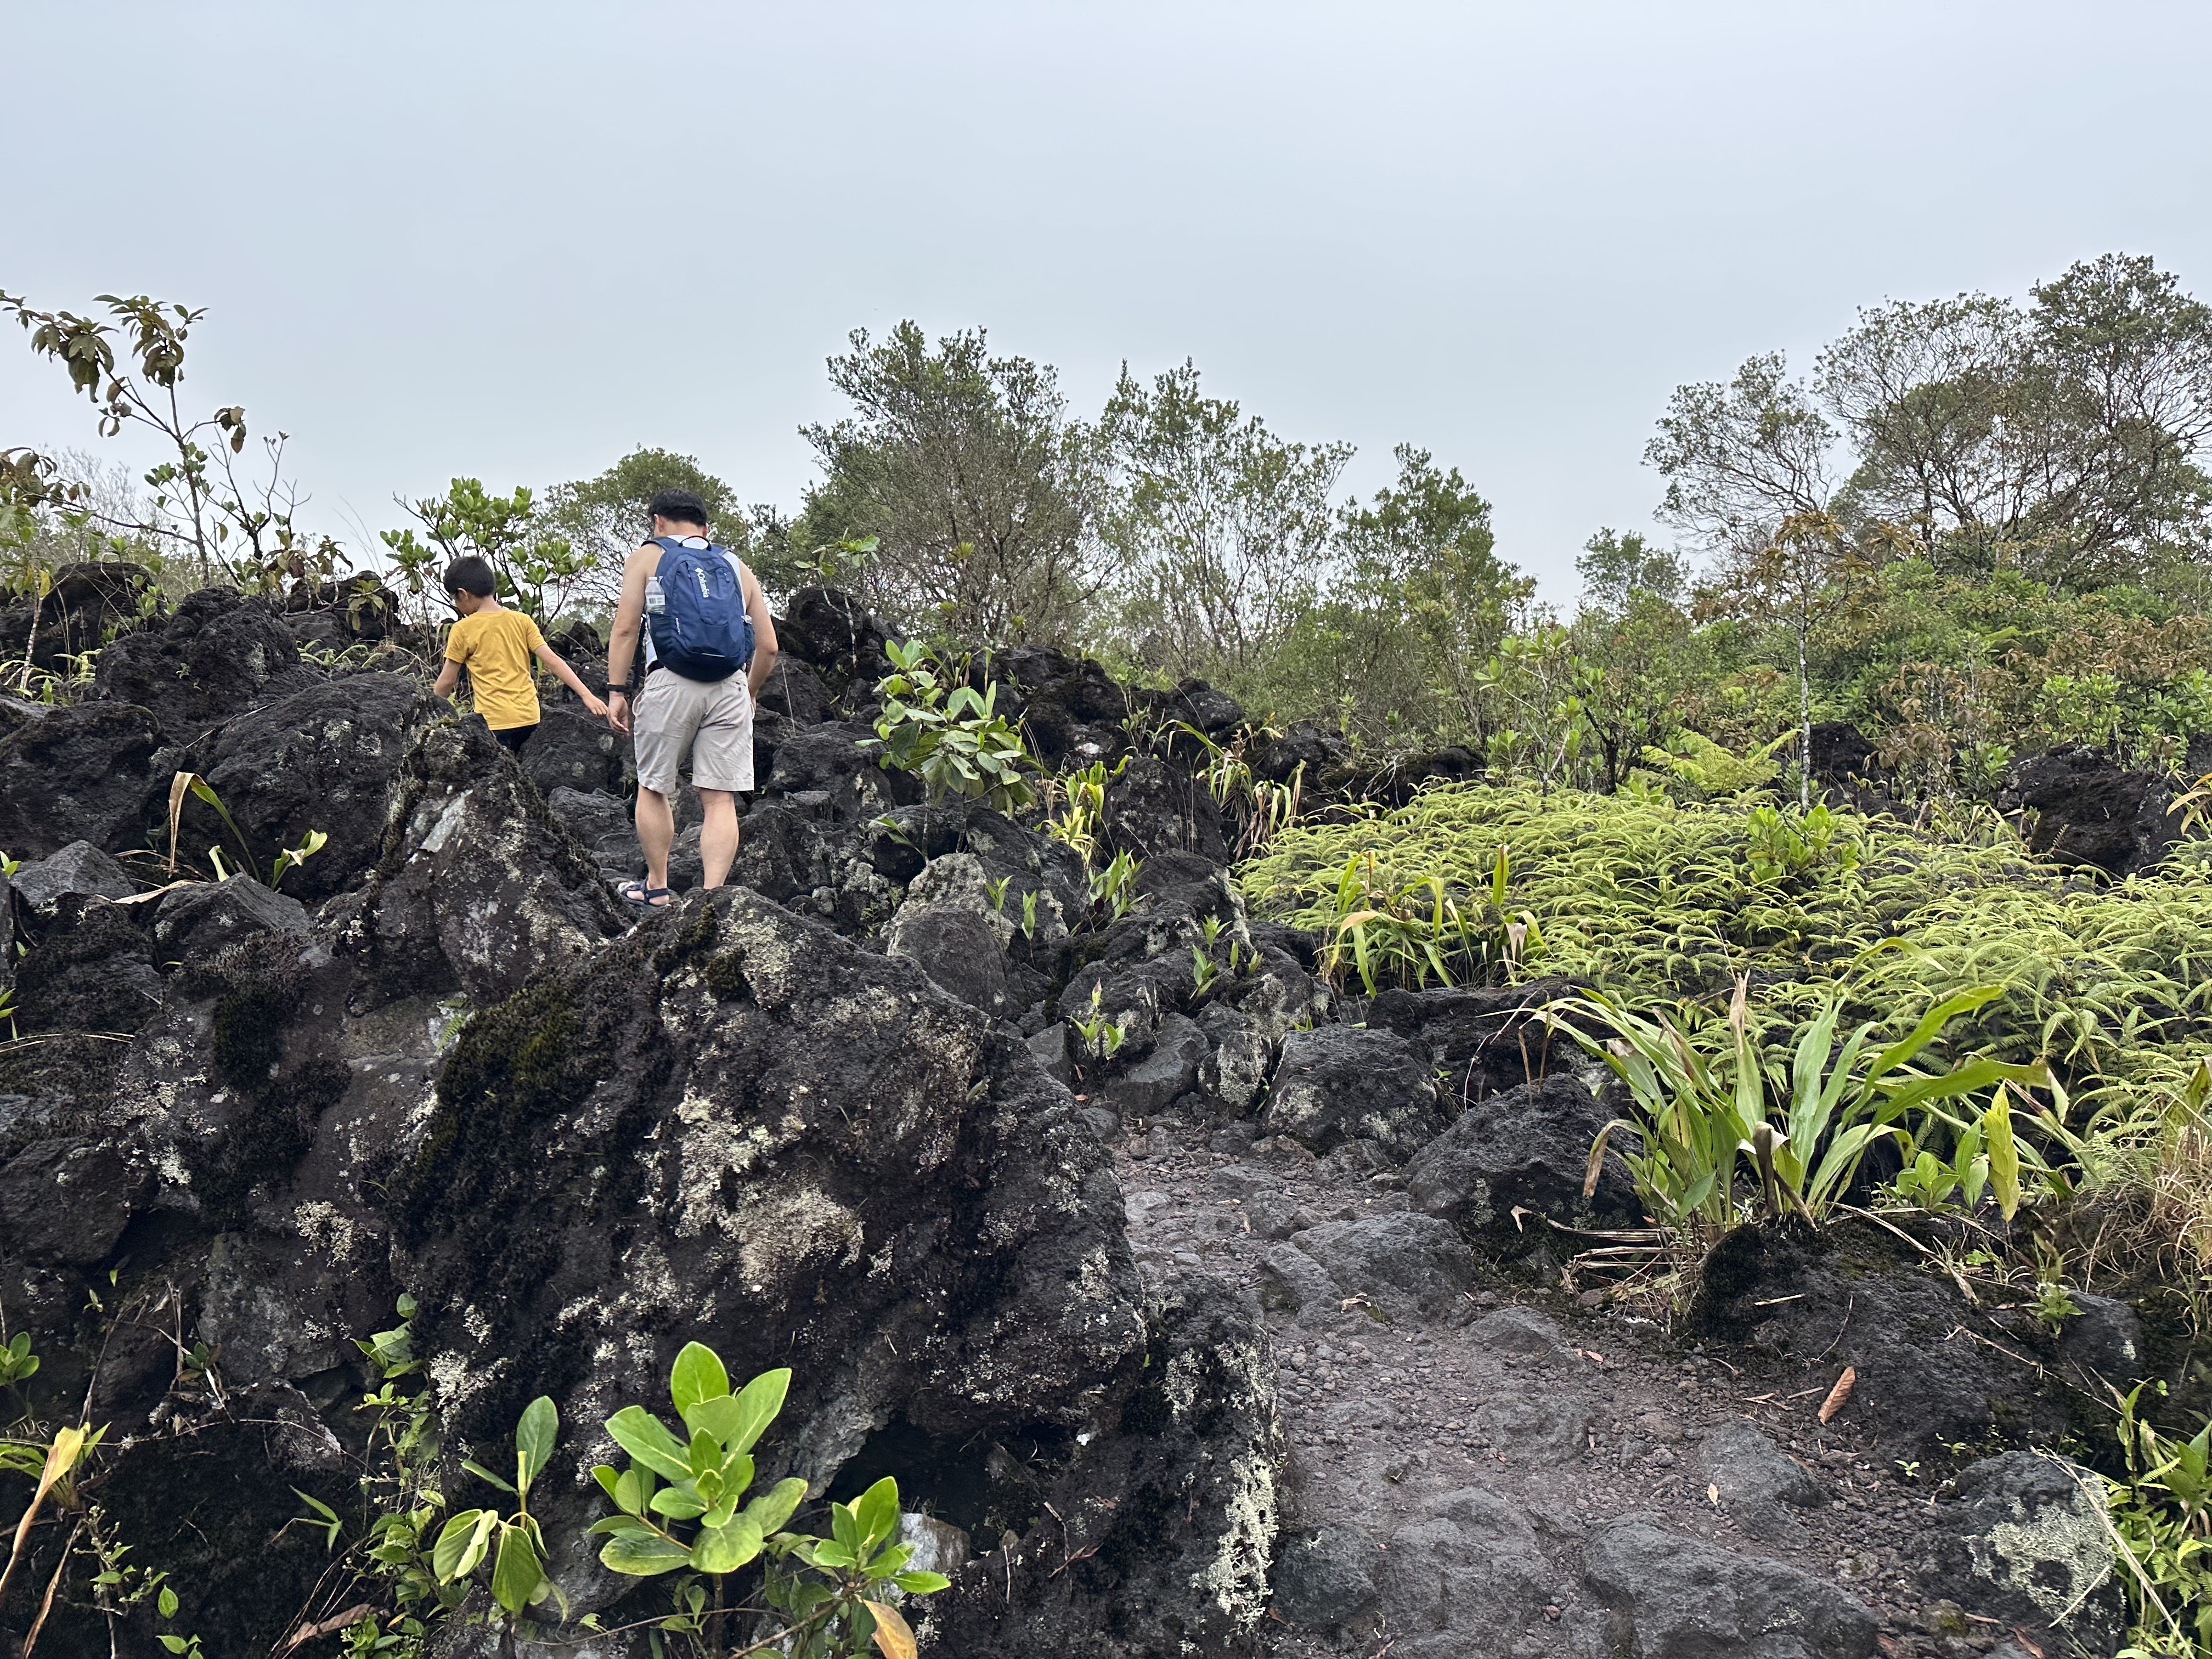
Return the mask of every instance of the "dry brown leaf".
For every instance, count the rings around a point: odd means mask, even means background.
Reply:
[[[1841,1411],[1850,1398],[1856,1381],[1856,1369],[1847,1365],[1820,1407],[1817,1415],[1819,1423],[1826,1424]]]
[[[915,1637],[900,1613],[888,1604],[864,1600],[863,1604],[877,1620],[873,1640],[885,1659],[917,1659],[918,1647]]]

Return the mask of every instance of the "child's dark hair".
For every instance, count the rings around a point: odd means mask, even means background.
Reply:
[[[710,523],[708,509],[701,498],[691,491],[671,488],[656,492],[648,504],[648,513],[674,524],[693,524],[703,529]]]
[[[478,598],[490,597],[496,590],[495,574],[488,561],[479,556],[464,556],[450,564],[444,574],[443,586],[449,594],[465,591]]]

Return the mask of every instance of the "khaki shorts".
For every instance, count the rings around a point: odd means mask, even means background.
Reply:
[[[644,681],[632,711],[636,775],[641,787],[665,795],[675,790],[683,761],[689,756],[694,788],[749,792],[756,787],[753,744],[754,706],[744,672],[714,684],[692,680],[664,668],[654,668]]]

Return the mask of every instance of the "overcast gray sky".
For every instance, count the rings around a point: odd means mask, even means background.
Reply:
[[[2198,3],[1545,0],[1540,4],[720,3],[264,5],[16,3],[0,60],[0,152],[9,158],[0,288],[79,308],[98,290],[143,291],[210,307],[191,346],[190,391],[290,432],[312,520],[341,529],[398,523],[391,499],[466,472],[501,487],[592,473],[640,442],[691,452],[749,498],[795,505],[811,465],[796,427],[840,412],[821,366],[853,327],[988,325],[994,348],[1057,364],[1074,409],[1094,413],[1124,357],[1142,374],[1194,357],[1207,384],[1293,438],[1355,441],[1354,489],[1382,482],[1396,441],[1428,447],[1494,501],[1502,550],[1566,599],[1576,550],[1596,526],[1644,526],[1659,489],[1638,455],[1670,388],[1780,346],[1802,363],[1863,303],[1975,288],[2012,293],[2100,251],[2148,252],[2212,295],[2205,101],[2212,7]],[[88,410],[9,337],[0,337],[0,443],[97,447]]]

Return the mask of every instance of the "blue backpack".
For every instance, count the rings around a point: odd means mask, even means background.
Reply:
[[[709,683],[722,681],[749,667],[753,653],[753,631],[734,560],[721,549],[697,538],[660,537],[650,538],[663,550],[663,558],[647,584],[646,611],[657,664],[690,679]]]

